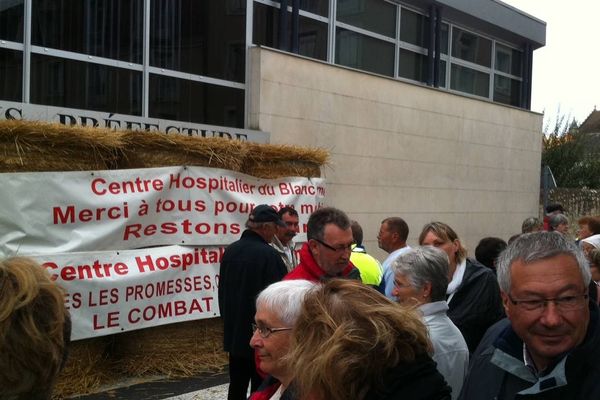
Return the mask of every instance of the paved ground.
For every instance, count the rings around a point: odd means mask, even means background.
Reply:
[[[114,388],[108,388],[102,392],[90,395],[71,397],[72,400],[221,400],[227,398],[228,378],[226,374],[212,376],[205,376],[175,380],[169,379],[162,379],[149,382],[132,384],[126,387]]]

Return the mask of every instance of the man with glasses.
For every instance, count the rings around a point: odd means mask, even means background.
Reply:
[[[252,335],[251,325],[256,311],[254,299],[267,286],[282,279],[287,272],[286,267],[278,253],[269,244],[272,240],[278,228],[285,225],[275,210],[265,204],[254,207],[246,223],[246,229],[239,240],[228,246],[223,255],[220,267],[220,280],[218,296],[220,310],[224,325],[224,350],[229,353],[229,370],[230,382],[228,400],[242,400],[247,398],[248,383],[251,382],[252,391],[257,389],[262,381],[255,368],[253,349],[248,344]]]
[[[472,358],[469,370],[460,398],[465,400],[476,399],[600,399],[600,325],[597,305],[589,301],[588,288],[591,276],[585,257],[579,248],[560,234],[552,232],[541,232],[522,235],[516,240],[500,255],[497,265],[497,274],[504,306],[508,319],[500,321],[489,329]]]
[[[342,211],[332,207],[326,207],[313,212],[309,218],[307,226],[307,241],[300,250],[300,263],[283,279],[305,279],[311,281],[319,281],[335,277],[343,277],[360,280],[360,274],[350,261],[351,250],[354,243],[349,217]]]

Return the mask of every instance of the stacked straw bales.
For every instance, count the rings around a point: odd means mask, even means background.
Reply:
[[[295,146],[258,144],[219,138],[205,138],[171,135],[155,132],[121,131],[38,122],[14,121],[0,121],[0,172],[79,171],[159,167],[185,165],[220,168],[244,173],[260,178],[270,179],[287,176],[319,177],[322,166],[328,163],[328,152],[322,149]],[[79,393],[90,393],[104,385],[125,378],[164,375],[173,377],[222,372],[227,364],[227,358],[222,349],[222,321],[218,318],[186,322],[73,342],[67,363],[58,380],[53,398],[60,398]]]

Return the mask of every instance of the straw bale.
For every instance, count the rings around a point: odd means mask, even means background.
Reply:
[[[326,150],[319,148],[302,147],[291,145],[271,145],[252,143],[246,143],[248,152],[242,168],[242,172],[260,178],[270,179],[289,176],[317,177],[321,176],[321,172],[320,168],[328,164],[329,154]]]
[[[246,153],[246,148],[242,142],[223,138],[214,138],[192,137],[181,135],[170,135],[154,132],[128,131],[123,134],[125,145],[125,158],[119,168],[144,168],[188,165],[221,168],[239,172]]]
[[[227,354],[222,351],[223,326],[221,318],[212,318],[160,326],[137,331],[127,332],[116,336],[114,358],[120,361],[117,368],[129,376],[165,375],[174,377],[194,376],[201,373],[208,373],[223,372],[228,362]]]
[[[110,169],[115,167],[118,159],[122,157],[122,148],[121,133],[106,129],[72,126],[67,126],[59,124],[33,121],[3,120],[0,124],[0,172],[68,171]]]
[[[108,350],[111,339],[110,337],[100,337],[72,342],[70,346],[67,360],[64,368],[59,375],[54,389],[53,398],[61,398],[75,394],[80,394],[91,393],[107,382],[116,379],[109,357]]]

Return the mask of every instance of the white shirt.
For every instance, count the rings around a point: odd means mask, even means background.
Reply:
[[[466,343],[461,333],[447,315],[448,306],[445,300],[431,303],[422,304],[419,308],[423,315],[423,319],[428,329],[430,339],[433,345],[434,351],[432,358],[437,364],[437,368],[452,389],[452,399],[455,400],[460,393],[467,371],[469,359],[469,351]]]
[[[396,297],[391,294],[394,288],[394,273],[391,267],[394,260],[399,256],[411,249],[408,245],[404,247],[396,250],[389,254],[388,256],[382,264],[383,270],[383,277],[382,279],[384,283],[385,293],[386,297],[387,297],[394,301],[397,301]]]
[[[458,288],[462,282],[466,269],[466,258],[459,263],[453,275],[451,282],[449,282],[447,289],[447,296],[448,294],[447,303],[449,304]]]

